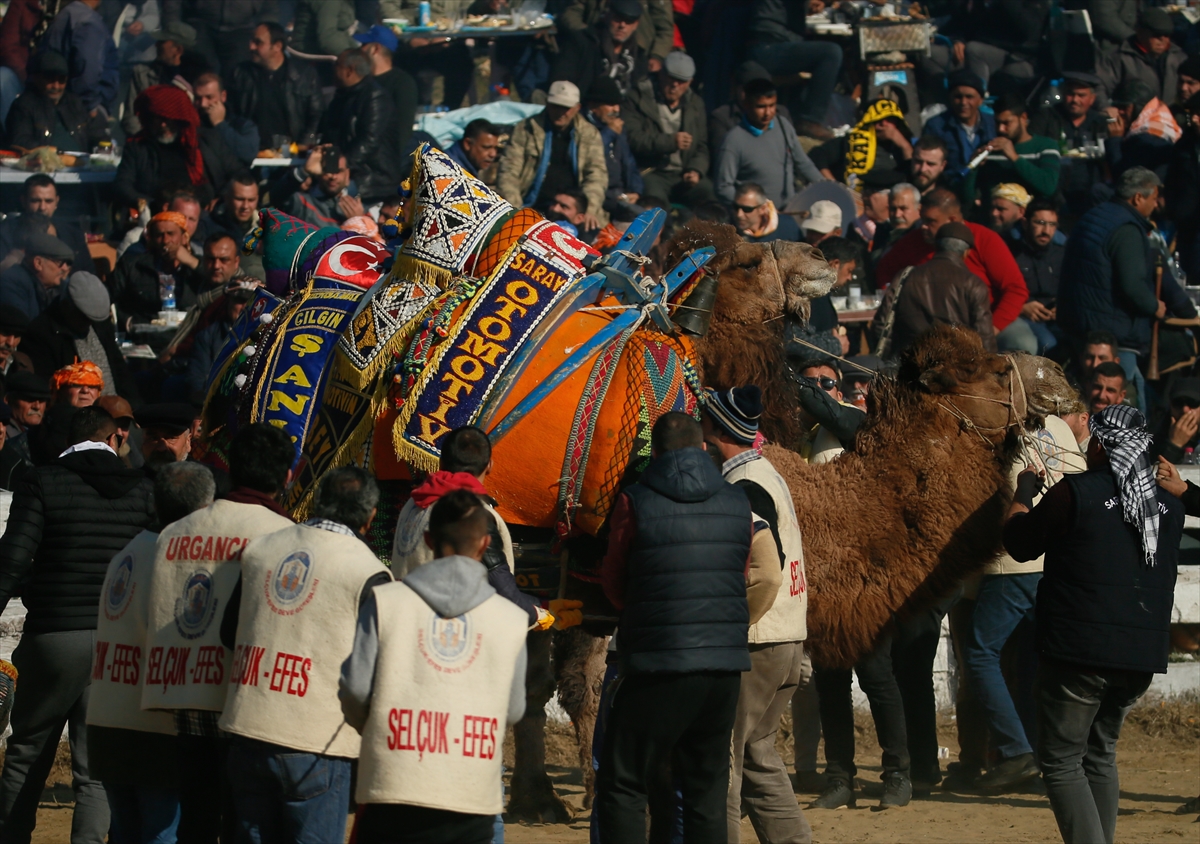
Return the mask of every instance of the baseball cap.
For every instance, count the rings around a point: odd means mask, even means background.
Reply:
[[[398,39],[394,32],[387,26],[376,24],[365,32],[356,34],[352,37],[361,44],[378,43],[390,51],[395,52],[398,47]]]
[[[108,412],[115,420],[119,421],[125,419],[135,419],[132,407],[128,401],[116,395],[105,395],[97,398],[96,403]]]
[[[639,0],[610,0],[608,5],[610,12],[621,17],[633,20],[640,19],[643,13],[643,7]]]
[[[827,234],[837,228],[842,227],[842,212],[840,207],[834,202],[827,200],[817,200],[809,209],[810,216],[800,222],[800,228],[807,231],[815,231],[823,234]]]
[[[33,56],[28,65],[28,71],[30,75],[59,76],[69,76],[69,68],[66,58],[59,52],[51,50],[45,50]]]
[[[6,304],[0,304],[0,334],[15,335],[22,336],[29,324],[29,320],[25,313],[17,307]]]
[[[48,379],[40,377],[31,372],[20,370],[10,372],[5,378],[6,393],[13,398],[21,398],[29,400],[49,400],[51,394]]]
[[[107,319],[110,315],[110,307],[111,301],[107,289],[97,276],[88,272],[80,271],[72,274],[69,279],[68,292],[71,301],[79,311],[92,321],[99,321]]]
[[[669,76],[675,79],[683,81],[690,81],[694,78],[696,69],[694,60],[683,51],[674,51],[668,55],[664,61],[664,69]]]
[[[551,83],[546,102],[551,105],[569,108],[579,105],[580,101],[580,91],[574,83],[562,80]]]
[[[1138,28],[1147,30],[1154,36],[1170,36],[1174,30],[1174,24],[1168,12],[1160,7],[1151,7],[1143,10],[1138,18]]]
[[[26,242],[26,254],[30,256],[46,257],[74,262],[75,258],[75,253],[67,244],[58,238],[43,232],[30,234]]]
[[[954,238],[966,242],[969,246],[973,247],[975,243],[975,239],[972,231],[965,223],[959,222],[949,222],[942,225],[937,231],[936,240],[940,241],[944,239]]]
[[[197,32],[192,26],[180,21],[166,23],[160,30],[150,34],[157,41],[174,41],[186,49],[191,49],[195,47],[197,39]]]

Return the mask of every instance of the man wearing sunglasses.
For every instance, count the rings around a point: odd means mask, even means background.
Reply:
[[[6,123],[10,145],[30,149],[41,146],[55,146],[59,151],[74,150],[91,150],[92,142],[102,138],[105,127],[103,119],[92,118],[80,98],[67,90],[68,76],[68,61],[59,53],[48,50],[34,55],[29,64],[30,81],[28,89],[14,101]]]
[[[746,241],[756,243],[780,240],[796,242],[800,239],[800,230],[793,217],[785,214],[779,214],[773,202],[766,197],[763,188],[756,183],[748,182],[739,186],[734,201],[735,224],[739,232]]]
[[[70,271],[74,258],[74,252],[68,245],[56,237],[43,233],[35,233],[26,240],[24,257],[20,263],[11,267],[0,276],[0,303],[16,307],[31,320],[40,315],[57,296],[59,290]]]

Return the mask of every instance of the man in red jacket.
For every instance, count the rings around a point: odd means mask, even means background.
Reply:
[[[1037,354],[1037,341],[1029,326],[1017,318],[1028,299],[1028,291],[1022,274],[1005,242],[1000,236],[983,226],[966,222],[974,236],[974,246],[965,257],[966,267],[986,283],[988,288],[997,345],[1000,351],[1019,350]],[[924,263],[934,256],[936,235],[941,226],[949,222],[963,222],[961,207],[958,198],[949,190],[939,188],[924,196],[921,202],[921,224],[908,232],[881,259],[876,270],[878,286],[883,289],[906,267]]]

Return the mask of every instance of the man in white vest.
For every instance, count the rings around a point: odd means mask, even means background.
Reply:
[[[351,764],[359,755],[360,736],[344,719],[337,696],[338,673],[351,651],[359,609],[376,587],[391,582],[392,577],[363,539],[375,516],[380,492],[371,474],[350,465],[326,474],[319,485],[311,520],[253,540],[242,557],[240,603],[229,605],[222,623],[222,642],[234,655],[220,728],[231,735],[227,769],[237,816],[239,840],[270,842],[321,842],[342,840],[350,801]]]
[[[784,763],[774,747],[780,720],[801,678],[807,597],[801,534],[786,481],[753,446],[762,412],[761,392],[755,385],[720,391],[709,390],[702,421],[706,445],[715,459],[720,459],[723,477],[746,493],[755,516],[768,524],[782,574],[775,600],[765,614],[749,628],[750,671],[743,672],[731,747],[731,771],[727,807],[729,841],[738,842],[744,804],[761,842],[811,842],[811,829],[796,801]]]
[[[179,800],[174,716],[168,712],[142,711],[140,679],[146,670],[144,644],[149,603],[148,583],[159,533],[145,529],[111,560],[101,591],[91,689],[87,713],[88,756],[92,775],[103,782],[111,811],[110,832],[114,840],[174,840],[179,819]],[[154,501],[159,524],[169,524],[211,504],[216,486],[211,470],[199,463],[182,462],[160,467],[154,479]]]
[[[234,656],[220,641],[221,616],[239,579],[241,555],[251,539],[280,530],[293,524],[274,501],[289,479],[296,449],[284,431],[266,424],[254,424],[240,430],[230,446],[229,463],[234,490],[229,496],[166,527],[159,536],[149,587],[149,611],[141,701],[142,709],[174,712],[180,768],[180,841],[213,844],[220,838],[232,841],[233,812],[226,774],[227,741],[216,724],[224,707]]]
[[[499,788],[505,730],[524,715],[527,615],[490,587],[482,560],[490,542],[488,513],[477,495],[458,489],[441,497],[430,513],[428,541],[439,557],[408,575],[404,581],[376,587],[360,611],[352,651],[342,668],[338,692],[346,721],[362,734],[356,801],[364,807],[357,820],[359,844],[419,841],[425,844],[486,844],[492,840],[494,816],[503,809]]]

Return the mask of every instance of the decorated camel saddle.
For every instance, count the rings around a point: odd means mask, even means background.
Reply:
[[[329,470],[351,463],[369,467],[382,482],[411,480],[416,473],[436,471],[445,434],[464,425],[480,425],[492,438],[494,467],[488,483],[504,519],[514,525],[556,530],[559,537],[596,534],[622,485],[637,475],[650,457],[650,429],[668,410],[696,413],[702,396],[693,340],[704,333],[716,281],[704,271],[714,248],[693,247],[661,279],[642,272],[646,253],[660,232],[666,215],[659,209],[639,217],[607,258],[531,209],[516,209],[438,150],[426,147],[415,152],[411,176],[402,186],[403,207],[385,231],[393,236],[392,249],[355,232],[316,228],[272,209],[264,210],[247,247],[262,239],[268,284],[246,310],[211,372],[205,418],[212,458],[219,461],[231,436],[245,424],[264,422],[283,428],[297,444],[297,464],[284,504],[298,519],[308,514],[318,481]]]

